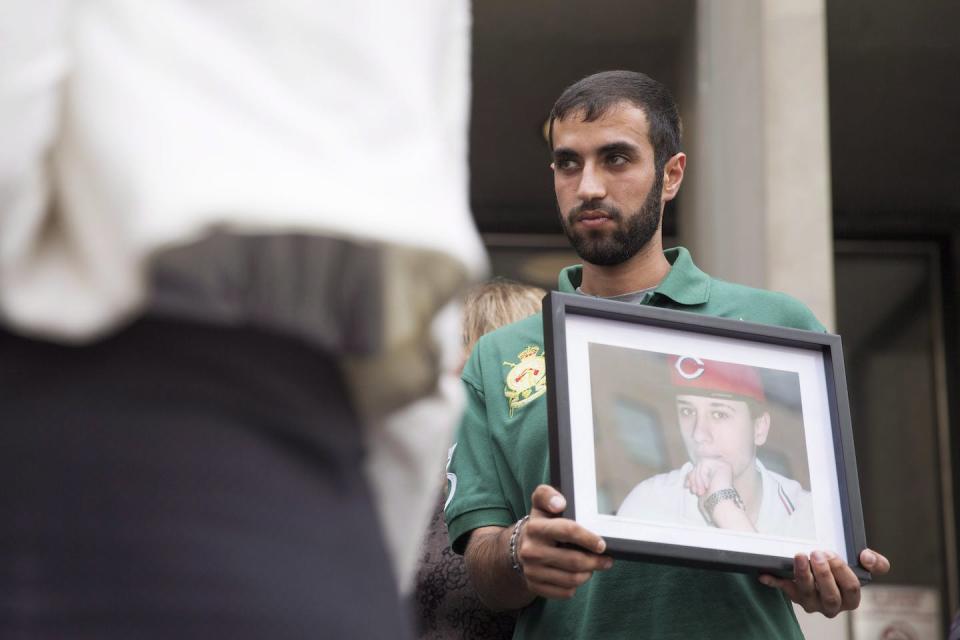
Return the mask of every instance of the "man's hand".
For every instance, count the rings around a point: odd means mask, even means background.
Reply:
[[[524,526],[519,537],[517,554],[527,587],[531,592],[547,598],[562,599],[571,598],[579,587],[589,579],[594,571],[610,569],[613,561],[610,557],[601,555],[606,547],[603,539],[571,520],[558,517],[566,505],[565,497],[548,485],[539,485],[533,494],[530,517]],[[566,548],[561,544],[573,544],[581,548]]]
[[[860,602],[860,583],[851,568],[832,552],[814,551],[809,559],[805,554],[797,554],[794,558],[794,579],[783,579],[764,574],[759,577],[760,582],[768,586],[781,589],[789,598],[809,613],[820,612],[829,618],[833,618],[842,611],[856,609]],[[885,575],[890,570],[890,563],[884,556],[869,549],[864,549],[860,555],[860,564],[874,575]]]

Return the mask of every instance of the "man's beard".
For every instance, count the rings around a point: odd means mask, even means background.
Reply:
[[[560,215],[561,224],[574,249],[581,259],[588,263],[601,266],[612,266],[620,264],[633,257],[655,236],[660,224],[663,170],[657,172],[655,181],[640,209],[625,219],[622,213],[618,208],[595,201],[583,203],[572,209],[566,216]],[[580,214],[586,211],[604,211],[617,226],[612,232],[600,229],[575,230],[574,223]]]

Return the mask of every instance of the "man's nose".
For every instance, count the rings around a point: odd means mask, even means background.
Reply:
[[[592,163],[587,163],[582,170],[577,195],[581,202],[588,202],[605,198],[605,187],[601,176]]]

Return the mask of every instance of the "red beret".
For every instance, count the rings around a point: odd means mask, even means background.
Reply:
[[[723,397],[735,396],[765,404],[765,396],[762,383],[756,369],[751,366],[711,360],[701,359],[694,356],[670,356],[668,360],[670,365],[670,374],[673,385],[693,395],[705,395]]]

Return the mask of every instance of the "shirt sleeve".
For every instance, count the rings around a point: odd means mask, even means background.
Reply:
[[[70,61],[68,41],[68,23],[70,4],[67,0],[15,0],[4,4],[0,18],[0,166],[0,267],[8,271],[29,254],[38,235],[42,233],[51,189],[49,155],[59,131],[59,112]]]
[[[782,326],[818,332],[827,332],[826,327],[818,320],[814,314],[808,307],[798,300],[786,294],[778,294],[779,300],[778,305],[781,316],[776,324]]]
[[[463,554],[471,531],[477,528],[487,526],[510,526],[514,520],[499,480],[485,404],[485,394],[480,384],[478,348],[475,350],[464,371],[463,378],[466,389],[466,410],[457,435],[448,470],[449,493],[445,510],[449,538],[454,551]]]

